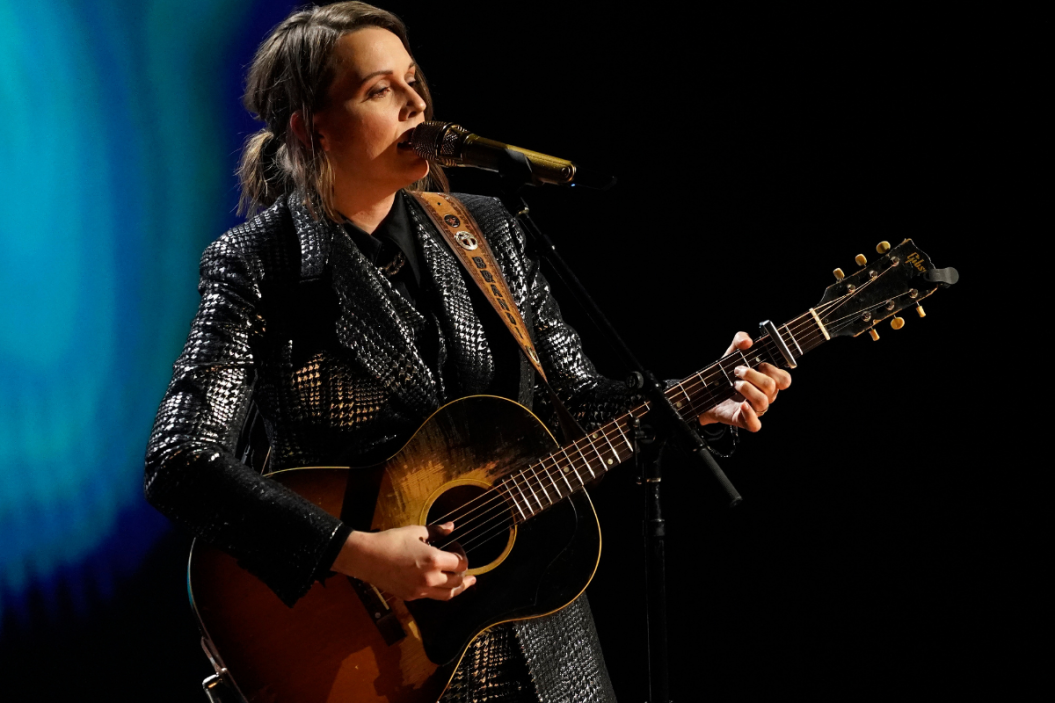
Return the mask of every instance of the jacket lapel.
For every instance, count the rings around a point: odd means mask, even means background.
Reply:
[[[420,354],[415,341],[425,328],[425,320],[392,286],[386,277],[368,262],[341,227],[324,218],[318,222],[311,218],[302,202],[291,199],[290,205],[302,252],[302,279],[319,278],[328,269],[332,289],[337,298],[339,312],[335,324],[336,338],[363,370],[377,379],[388,392],[411,411],[425,417],[439,406],[436,380]]]
[[[407,198],[408,206],[423,256],[426,271],[422,274],[430,277],[440,311],[439,322],[445,353],[442,369],[448,390],[457,397],[485,393],[491,386],[495,372],[494,360],[484,327],[473,306],[462,266],[413,199]]]

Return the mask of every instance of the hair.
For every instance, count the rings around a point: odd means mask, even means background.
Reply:
[[[310,214],[318,220],[320,211],[331,220],[342,221],[333,203],[333,172],[325,151],[317,149],[313,127],[314,115],[326,107],[329,88],[335,76],[334,46],[342,36],[366,27],[380,27],[395,34],[411,56],[406,27],[394,14],[362,2],[342,2],[322,7],[310,6],[297,10],[274,28],[258,49],[248,71],[243,105],[266,126],[248,138],[243,149],[238,171],[241,187],[239,214],[252,214],[271,205],[280,197],[290,192],[302,191]],[[430,174],[412,185],[412,189],[449,191],[448,182],[439,165],[430,161]],[[433,111],[431,97],[423,74],[419,66],[414,87],[426,104],[425,119],[430,121]],[[290,128],[291,115],[300,110],[310,143],[303,143]]]

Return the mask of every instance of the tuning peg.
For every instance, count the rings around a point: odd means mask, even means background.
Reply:
[[[858,254],[855,258],[855,263],[859,266],[864,267],[867,263],[867,258],[862,254]]]
[[[880,337],[878,333],[874,328],[869,328],[868,332],[873,341],[878,341]]]
[[[845,275],[841,268],[837,268],[833,270],[833,274],[837,280],[842,280],[845,276]]]
[[[876,250],[878,254],[884,254],[891,249],[891,244],[887,241],[882,241],[877,245]]]
[[[905,320],[899,316],[895,316],[891,321],[891,325],[892,329],[897,330],[903,328],[905,324]]]
[[[922,305],[917,304],[916,308],[916,312],[917,312],[920,318],[925,318],[926,314],[922,306]]]

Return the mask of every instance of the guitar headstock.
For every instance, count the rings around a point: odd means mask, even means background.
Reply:
[[[892,249],[886,241],[877,246],[878,258],[869,263],[863,255],[857,255],[856,262],[861,269],[850,275],[844,275],[841,269],[834,270],[837,282],[829,286],[815,310],[830,336],[857,336],[865,332],[878,339],[877,325],[890,318],[893,329],[904,327],[904,320],[896,314],[910,307],[915,308],[920,318],[926,315],[920,303],[939,289],[957,283],[959,275],[955,268],[936,269],[928,255],[919,249],[911,239],[907,239]]]

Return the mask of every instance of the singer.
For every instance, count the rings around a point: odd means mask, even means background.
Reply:
[[[456,600],[475,585],[472,556],[428,544],[456,527],[451,522],[432,528],[414,525],[374,532],[353,528],[242,461],[247,418],[259,412],[269,447],[266,471],[303,466],[367,466],[390,457],[441,406],[463,396],[490,394],[518,401],[559,432],[552,403],[512,338],[409,191],[448,189],[443,171],[410,148],[414,129],[433,115],[424,74],[411,55],[404,25],[395,15],[363,3],[347,2],[295,11],[262,42],[249,69],[244,103],[265,125],[247,141],[241,161],[242,204],[251,218],[210,244],[201,259],[200,305],[156,418],[146,454],[145,494],[156,508],[203,541],[231,554],[291,608],[318,582],[352,576],[400,599]],[[443,693],[443,701],[615,701],[584,595],[551,616],[496,625],[473,641]],[[578,336],[562,319],[559,307],[512,217],[492,198],[459,194],[495,254],[551,384],[571,415],[588,430],[628,407],[634,400],[622,384],[599,376],[583,351]],[[725,403],[699,418],[700,424],[759,430],[761,416],[791,380],[786,372],[764,364],[757,370],[739,368],[735,382],[742,399]],[[729,349],[751,347],[750,337],[741,331]],[[353,691],[340,700],[360,700]]]

